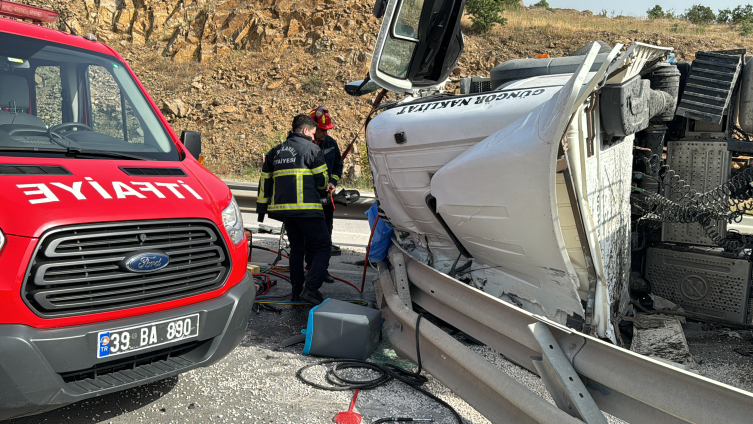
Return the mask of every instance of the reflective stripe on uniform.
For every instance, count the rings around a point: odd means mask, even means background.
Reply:
[[[296,174],[296,182],[297,200],[296,200],[298,204],[303,204],[303,176],[302,174],[298,174],[297,176]]]
[[[340,178],[338,175],[333,175],[330,177],[334,180],[339,182]]]
[[[299,168],[297,169],[287,169],[275,171],[273,171],[272,176],[274,178],[281,176],[288,175],[296,175],[300,174],[311,175],[313,174],[312,170],[311,170],[307,168]]]
[[[321,173],[323,173],[325,181],[324,182],[323,186],[317,186],[318,189],[322,190],[326,189],[327,186],[329,181],[328,173],[327,171],[328,169],[326,164],[325,164],[311,170],[312,174],[315,175]]]
[[[313,169],[311,169],[311,173],[314,174],[315,174],[328,171],[327,170],[327,165],[325,164]]]
[[[268,211],[295,210],[322,210],[322,205],[319,203],[302,203],[300,204],[288,204],[272,205],[268,207]]]
[[[266,180],[270,178],[270,174],[268,173],[262,172],[261,174],[259,186],[259,192],[257,200],[257,203],[267,203],[269,199],[266,195],[264,188],[266,181]]]

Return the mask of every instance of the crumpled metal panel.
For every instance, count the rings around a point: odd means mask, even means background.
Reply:
[[[595,46],[570,81],[550,100],[460,155],[437,172],[431,180],[431,192],[437,200],[437,211],[444,219],[450,229],[475,259],[488,281],[483,290],[495,296],[510,294],[539,306],[550,319],[563,320],[563,313],[584,315],[578,292],[579,279],[569,259],[559,223],[556,194],[556,161],[562,135],[570,118],[570,113],[598,50]]]
[[[586,173],[587,195],[593,221],[593,225],[599,240],[602,279],[607,285],[610,306],[617,306],[616,310],[611,311],[610,315],[623,314],[629,305],[628,291],[630,262],[630,200],[633,157],[632,153],[634,136],[629,136],[618,144],[597,150],[595,155],[586,160]]]

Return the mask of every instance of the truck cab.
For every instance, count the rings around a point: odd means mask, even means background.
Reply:
[[[79,36],[6,17],[42,22],[55,17],[55,12],[3,1],[0,30],[0,304],[0,420],[42,412],[84,399],[155,381],[219,361],[242,341],[255,293],[254,284],[246,268],[248,250],[240,211],[227,186],[200,163],[200,136],[187,130],[178,138],[122,56],[90,35]]]

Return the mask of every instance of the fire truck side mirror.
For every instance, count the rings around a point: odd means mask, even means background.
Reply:
[[[188,151],[190,152],[192,156],[198,160],[201,154],[201,137],[200,133],[193,131],[189,131],[185,130],[181,132],[180,140]]]

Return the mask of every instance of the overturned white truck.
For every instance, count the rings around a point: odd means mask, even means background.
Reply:
[[[568,411],[577,399],[561,372],[547,373],[533,357],[546,342],[509,323],[544,322],[600,408],[635,422],[746,422],[753,410],[751,394],[669,370],[598,340],[619,341],[619,324],[631,311],[633,301],[650,291],[683,307],[694,318],[746,325],[751,318],[751,238],[726,228],[729,223],[739,222],[750,208],[753,171],[745,154],[753,153],[753,64],[746,66],[745,49],[697,53],[693,62],[675,62],[671,48],[638,43],[627,46],[595,42],[568,57],[511,60],[495,67],[489,76],[462,79],[460,95],[443,91],[464,47],[460,25],[464,0],[378,0],[373,12],[384,20],[375,46],[368,81],[351,84],[350,93],[360,95],[380,87],[404,96],[380,106],[381,112],[368,123],[366,138],[380,215],[395,231],[396,251],[404,253],[408,275],[402,275],[401,264],[382,264],[380,306],[387,314],[399,350],[414,356],[409,337],[402,346],[398,335],[409,327],[410,303],[386,305],[402,281],[409,281],[413,302],[478,338],[534,372],[555,375],[565,399],[552,394],[561,409],[590,423],[585,414]],[[654,389],[637,385],[622,392],[616,371],[623,381],[644,374]],[[446,376],[462,394],[479,395],[459,373]],[[576,355],[586,358],[591,350],[607,349],[595,356],[613,364],[597,371],[596,359],[579,365]],[[694,391],[673,404],[657,386],[666,383],[680,392]],[[442,361],[430,372],[441,374],[450,367]],[[706,405],[713,393],[722,396],[711,410]],[[449,358],[439,342],[440,358]],[[566,344],[567,336],[582,342]]]
[[[597,42],[568,57],[511,60],[493,68],[490,76],[462,80],[464,94],[450,95],[441,89],[463,50],[458,16],[443,2],[389,2],[372,61],[370,79],[405,98],[389,104],[367,126],[367,140],[374,185],[382,215],[395,228],[398,243],[419,260],[487,292],[563,324],[582,325],[588,333],[615,340],[616,324],[629,308],[629,279],[648,279],[654,292],[698,314],[738,323],[747,322],[750,305],[750,265],[747,239],[736,233],[726,234],[726,223],[740,219],[751,206],[748,183],[752,180],[745,154],[753,151],[746,134],[753,132],[753,66],[743,67],[745,51],[699,52],[693,62],[674,62],[670,48],[635,43],[626,49]],[[436,31],[423,18],[442,21],[455,32],[424,41],[419,35]]]

